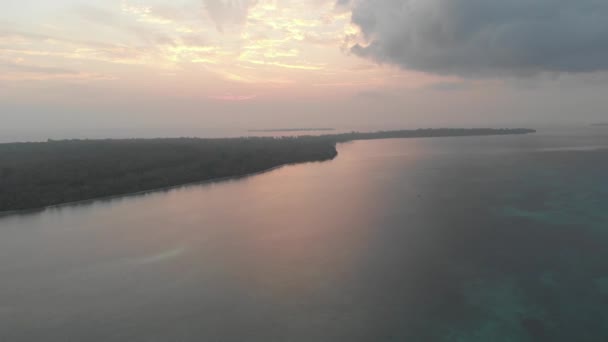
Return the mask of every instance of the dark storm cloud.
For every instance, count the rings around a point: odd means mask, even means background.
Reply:
[[[454,74],[464,76],[492,76],[508,74],[527,75],[543,72],[588,72],[608,70],[608,1],[603,0],[398,0],[351,0],[352,20],[361,30],[367,43],[354,45],[350,50],[356,54],[383,63],[395,64],[405,68],[441,74]],[[339,0],[336,4],[343,5],[350,1]]]
[[[339,9],[342,8],[346,8],[351,5],[351,0],[337,0],[335,4],[335,7]]]

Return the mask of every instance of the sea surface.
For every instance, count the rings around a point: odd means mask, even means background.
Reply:
[[[338,145],[339,156],[334,161],[293,165],[251,177],[53,209],[0,218],[0,341],[131,341],[418,341],[459,342],[488,341],[608,341],[608,127],[543,131],[533,135],[359,141]]]

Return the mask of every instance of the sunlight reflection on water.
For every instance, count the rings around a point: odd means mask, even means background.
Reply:
[[[542,134],[522,137],[484,137],[358,141],[340,145],[337,160],[289,166],[252,177],[54,209],[0,218],[0,341],[16,341],[125,341],[177,340],[266,341],[378,341],[401,340],[426,341],[495,340],[503,335],[526,341],[532,333],[549,335],[551,341],[571,341],[584,326],[599,336],[608,336],[601,319],[608,319],[603,308],[607,232],[601,228],[607,193],[602,190],[608,168],[604,151],[589,146],[608,146],[606,138],[548,136]],[[574,312],[595,312],[594,317],[574,320]],[[579,292],[578,299],[568,295],[568,288]],[[558,223],[552,213],[563,215]]]

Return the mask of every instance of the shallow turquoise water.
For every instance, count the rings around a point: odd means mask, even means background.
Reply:
[[[526,259],[528,263],[523,269],[516,269],[503,273],[512,279],[512,285],[520,295],[511,302],[521,303],[518,311],[511,311],[509,317],[515,319],[534,318],[539,335],[531,333],[530,329],[524,324],[531,336],[526,339],[519,337],[512,340],[551,341],[602,341],[608,339],[608,298],[606,290],[608,267],[608,198],[607,187],[608,183],[606,163],[607,151],[590,151],[586,153],[558,152],[534,156],[534,160],[529,160],[523,169],[527,180],[520,185],[508,190],[507,198],[497,205],[496,218],[497,222],[509,220],[516,226],[525,227],[526,232],[535,231],[528,239],[537,245],[509,259]],[[516,241],[505,240],[505,243],[512,243],[517,251]],[[515,172],[510,177],[517,177],[520,172]],[[491,300],[485,306],[492,306]],[[508,306],[498,304],[498,308]],[[498,293],[504,289],[498,287]]]
[[[339,158],[330,162],[295,165],[245,179],[205,185],[0,218],[0,341],[341,341],[608,341],[608,177],[608,132],[604,128],[572,132],[547,132],[526,136],[361,141],[339,145]]]

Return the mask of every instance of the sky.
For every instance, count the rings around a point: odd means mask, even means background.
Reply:
[[[608,1],[599,0],[251,0],[0,0],[0,141],[50,138],[195,135],[204,136],[239,130],[290,127],[334,127],[342,129],[388,129],[425,127],[510,126],[533,126],[552,124],[585,124],[608,120]]]

